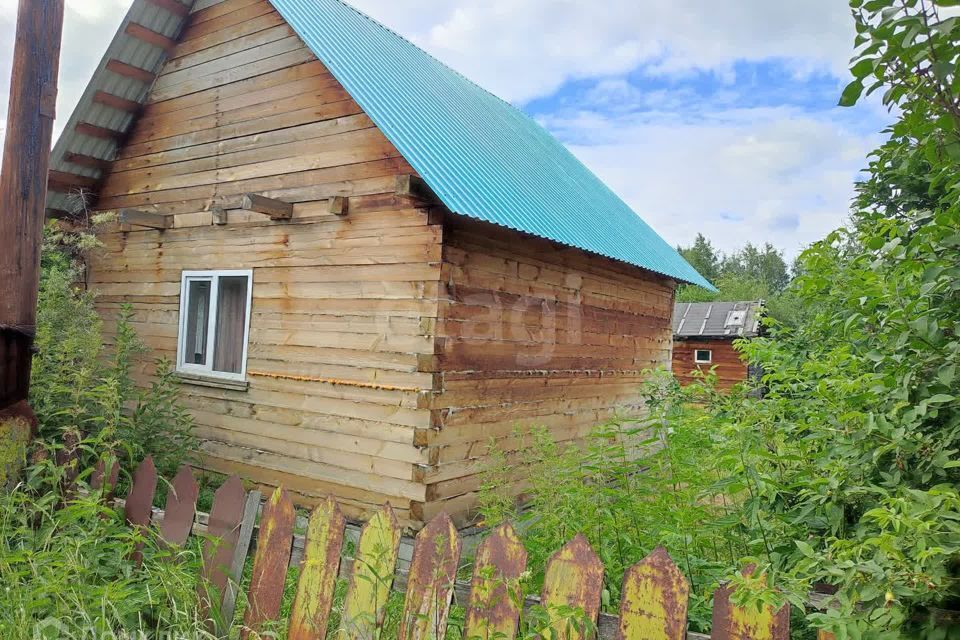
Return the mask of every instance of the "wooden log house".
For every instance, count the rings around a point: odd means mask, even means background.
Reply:
[[[760,337],[763,328],[762,321],[764,310],[764,301],[677,303],[674,313],[674,344],[672,366],[673,373],[682,384],[690,384],[700,376],[712,372],[716,375],[718,388],[728,390],[740,383],[747,381],[755,372],[736,347],[735,341]]]
[[[615,412],[640,410],[635,391],[645,369],[669,364],[674,290],[678,281],[710,285],[608,188],[535,122],[341,0],[135,0],[52,155],[50,215],[75,216],[81,194],[92,211],[118,211],[118,224],[101,235],[106,248],[91,260],[90,279],[109,333],[121,304],[132,304],[136,329],[156,355],[171,358],[184,381],[183,402],[193,413],[202,444],[202,466],[269,486],[283,485],[305,504],[334,495],[351,518],[361,518],[388,500],[404,524],[417,528],[443,510],[468,523],[490,441],[510,448],[515,427],[546,426],[562,441],[574,440]],[[145,364],[139,382],[149,384],[155,371]]]

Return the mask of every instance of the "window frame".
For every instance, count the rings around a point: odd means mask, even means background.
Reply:
[[[247,378],[247,366],[252,310],[253,270],[182,270],[179,309],[179,319],[177,341],[177,372],[189,375],[220,380],[246,382]],[[228,277],[247,277],[247,298],[245,308],[243,349],[240,373],[220,372],[213,370],[216,344],[216,328],[219,306],[219,284],[221,279]],[[189,299],[189,287],[192,282],[210,282],[210,292],[209,313],[207,319],[207,361],[203,366],[185,362]]]
[[[713,364],[713,349],[694,349],[694,358],[695,364]],[[708,359],[704,360],[700,358],[700,353],[708,353]]]

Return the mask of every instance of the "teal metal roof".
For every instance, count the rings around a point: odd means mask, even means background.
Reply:
[[[546,130],[520,110],[489,93],[378,22],[338,0],[270,0],[276,8],[451,211],[619,260],[686,282],[714,288],[624,202]]]

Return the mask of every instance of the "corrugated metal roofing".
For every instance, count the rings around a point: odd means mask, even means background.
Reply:
[[[52,151],[50,169],[87,177],[100,178],[101,170],[66,162],[67,154],[73,153],[108,161],[114,158],[117,145],[112,141],[80,134],[75,129],[77,124],[86,123],[124,133],[132,126],[135,118],[133,114],[95,102],[94,95],[101,91],[141,104],[146,98],[151,85],[111,72],[106,67],[109,60],[113,59],[154,73],[158,72],[166,56],[164,50],[127,34],[126,29],[129,24],[135,23],[171,38],[176,38],[187,20],[147,0],[134,0],[105,54]],[[47,208],[72,212],[69,194],[48,191]],[[189,8],[192,0],[187,0],[182,3]]]
[[[515,107],[489,93],[379,23],[339,0],[271,0],[272,4],[341,83],[451,211],[626,262],[672,278],[713,289],[711,285],[625,203],[545,129]]]
[[[679,303],[675,306],[673,321],[674,335],[679,338],[699,337],[714,338],[726,338],[755,337],[760,334],[761,322],[764,305],[763,301],[735,302]]]

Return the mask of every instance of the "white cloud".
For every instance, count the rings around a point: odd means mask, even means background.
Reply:
[[[697,70],[712,71],[731,80],[734,62],[778,58],[789,60],[798,74],[824,70],[843,74],[853,41],[852,21],[845,2],[837,0],[743,0],[720,2],[701,0],[605,0],[601,2],[578,0],[369,0],[354,0],[355,5],[409,36],[433,54],[506,99],[520,102],[551,93],[570,78],[618,75],[645,64],[649,73],[682,74]]]
[[[632,114],[608,116],[595,112],[572,113],[545,119],[545,124],[562,136],[579,140],[571,149],[672,244],[688,244],[697,233],[703,233],[723,250],[732,251],[747,242],[771,242],[792,255],[841,224],[853,193],[853,180],[865,163],[865,154],[876,145],[877,138],[853,133],[826,114],[812,115],[788,108],[730,110],[703,114],[701,120]]]

